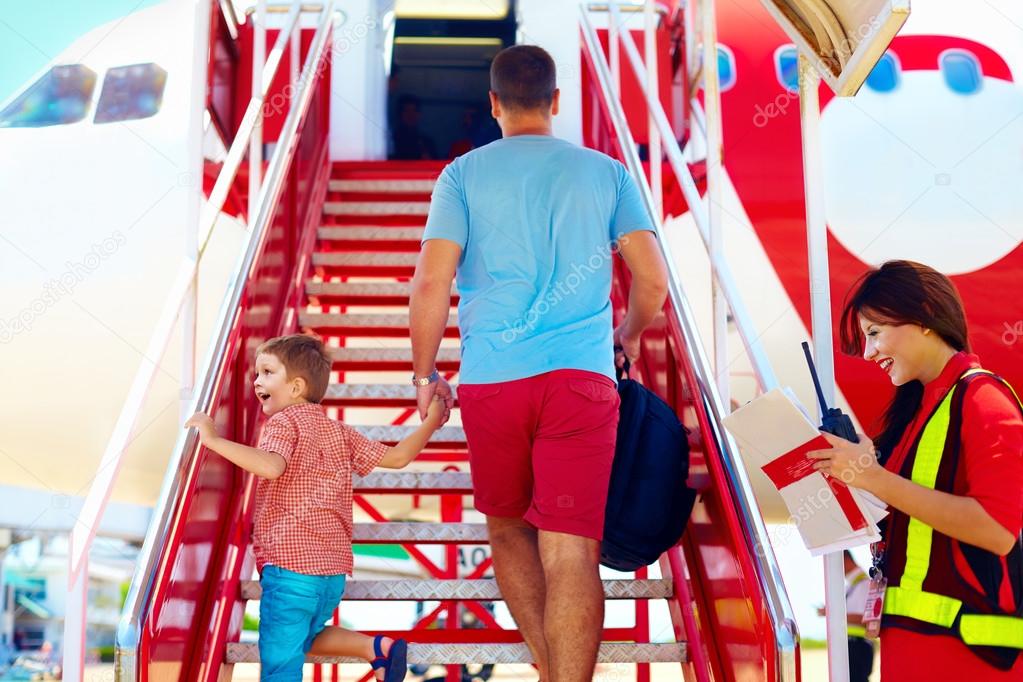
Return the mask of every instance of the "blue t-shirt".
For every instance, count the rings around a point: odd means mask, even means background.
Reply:
[[[622,164],[601,153],[547,135],[522,135],[498,140],[453,160],[443,171],[434,188],[423,240],[447,239],[463,248],[456,277],[460,298],[458,311],[461,342],[460,382],[468,384],[501,382],[524,378],[559,369],[588,370],[614,378],[611,295],[613,254],[629,232],[654,229],[635,183]]]

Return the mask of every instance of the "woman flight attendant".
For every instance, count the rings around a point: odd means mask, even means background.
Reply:
[[[881,679],[897,682],[963,679],[990,682],[1023,679],[1023,432],[1022,408],[1009,385],[981,367],[977,356],[970,354],[963,305],[950,279],[923,264],[893,260],[865,274],[854,286],[841,317],[842,350],[876,363],[896,387],[895,397],[884,415],[881,432],[873,442],[861,433],[858,444],[825,434],[833,449],[809,453],[818,469],[887,502],[892,513],[882,529],[882,542],[874,547],[874,572],[886,580],[881,623]]]

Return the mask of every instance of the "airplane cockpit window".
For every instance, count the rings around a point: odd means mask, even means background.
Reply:
[[[96,73],[82,65],[59,65],[52,68],[0,113],[0,127],[41,127],[74,123],[83,119],[87,113],[97,79]]]
[[[794,45],[787,45],[777,49],[775,53],[775,69],[778,82],[784,87],[793,93],[798,92],[799,88],[798,65],[798,51]]]
[[[167,78],[167,72],[157,64],[147,63],[111,68],[106,72],[93,123],[104,123],[147,118],[156,114],[161,106],[163,93]]]
[[[893,91],[898,85],[899,75],[899,66],[894,56],[890,53],[884,53],[867,77],[866,82],[868,87],[877,92],[885,93]]]
[[[719,81],[721,90],[725,91],[733,87],[736,81],[736,71],[734,54],[728,47],[719,44],[717,48],[718,70]]]
[[[967,95],[975,93],[980,89],[982,82],[982,74],[976,57],[971,53],[960,50],[950,50],[943,53],[939,60],[940,68],[947,86],[956,93]]]

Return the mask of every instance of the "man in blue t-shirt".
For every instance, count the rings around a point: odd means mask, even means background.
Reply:
[[[451,388],[436,373],[435,359],[449,314],[451,281],[457,275],[462,356],[458,397],[470,454],[476,508],[487,516],[496,579],[545,682],[591,681],[602,629],[604,597],[598,569],[606,499],[618,418],[614,365],[639,356],[641,334],[659,312],[666,296],[667,274],[650,217],[633,180],[619,161],[553,137],[550,118],[559,110],[554,63],[548,53],[536,46],[513,46],[496,55],[491,68],[491,105],[504,137],[455,159],[444,169],[435,187],[412,289],[410,316],[415,384],[421,415],[436,394],[451,400]],[[620,254],[632,274],[628,312],[614,329],[610,296],[614,254]]]

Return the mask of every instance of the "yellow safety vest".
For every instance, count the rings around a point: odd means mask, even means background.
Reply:
[[[912,516],[908,525],[905,568],[898,585],[886,588],[883,610],[884,615],[902,616],[946,628],[952,628],[962,607],[962,601],[945,595],[923,591],[922,585],[928,573],[934,532],[932,528]],[[911,474],[911,481],[928,488],[934,489],[946,442],[951,415],[950,407],[958,382],[945,397],[932,417],[926,423],[917,448]],[[996,646],[1023,649],[1023,618],[1009,615],[964,614],[959,619],[959,635],[966,645]],[[963,377],[982,372],[992,374],[984,370],[973,369],[964,373]]]

